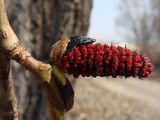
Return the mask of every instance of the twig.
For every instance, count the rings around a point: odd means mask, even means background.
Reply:
[[[17,108],[16,99],[14,93],[13,83],[11,70],[10,67],[10,61],[5,54],[3,54],[0,50],[0,119],[5,120],[18,120],[18,112]],[[8,27],[7,25],[9,24],[7,19],[6,12],[4,4],[4,0],[1,0],[0,3],[0,40],[5,39],[7,36],[7,34],[5,30],[5,26],[6,28]],[[4,45],[6,45],[5,43]]]
[[[10,58],[16,61],[30,71],[35,75],[36,75],[38,79],[42,84],[45,90],[48,101],[50,113],[51,113],[51,119],[54,120],[62,120],[65,112],[65,109],[64,104],[58,89],[56,85],[53,81],[54,81],[52,77],[51,70],[52,72],[51,65],[37,60],[32,57],[29,52],[28,52],[23,48],[21,47],[18,39],[16,35],[10,25],[7,17],[5,7],[4,0],[0,0],[0,47],[4,54]],[[11,88],[10,86],[10,89],[13,93],[13,84]],[[14,104],[11,104],[11,108],[16,108],[14,106]],[[13,111],[12,109],[7,109],[7,112]],[[14,109],[14,112],[18,113],[17,110],[18,109]],[[18,120],[16,119],[5,119],[8,120]],[[3,100],[3,101],[5,104],[8,102]],[[3,65],[4,60],[1,60],[1,61]],[[58,105],[58,109],[54,107]],[[4,94],[6,95],[7,98],[8,96],[8,94]]]
[[[14,93],[13,82],[12,75],[10,67],[10,61],[5,55],[0,52],[0,120],[18,120],[18,113],[16,99]]]

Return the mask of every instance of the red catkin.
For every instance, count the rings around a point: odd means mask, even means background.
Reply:
[[[69,74],[73,74],[74,77],[78,77],[80,75],[89,77],[90,76],[96,77],[97,76],[102,76],[100,77],[107,76],[111,76],[115,78],[118,76],[123,76],[128,77],[132,76],[133,77],[145,78],[146,77],[153,71],[153,67],[151,63],[150,64],[150,59],[146,56],[142,54],[138,54],[137,52],[129,50],[129,49],[118,46],[103,44],[97,43],[99,44],[87,43],[85,44],[81,44],[77,46],[72,50],[67,50],[63,56],[59,63],[59,65],[61,68],[66,70]]]

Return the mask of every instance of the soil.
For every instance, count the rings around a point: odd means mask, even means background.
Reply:
[[[120,78],[115,79],[108,77],[110,78],[101,78],[99,77],[95,79],[93,78],[84,78],[80,77],[79,79],[78,77],[75,87],[75,103],[73,108],[67,115],[67,120],[160,120],[160,80],[155,80],[149,79],[141,80],[134,78],[126,78],[128,79]]]

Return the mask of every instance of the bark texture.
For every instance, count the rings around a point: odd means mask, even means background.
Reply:
[[[38,58],[42,60],[47,60],[48,56],[51,46],[58,40],[62,37],[76,35],[86,35],[88,30],[90,14],[92,6],[92,0],[44,0],[46,1],[40,0],[6,0],[7,8],[9,15],[9,19],[12,26],[21,41],[22,45],[30,51],[34,57]],[[20,115],[20,120],[47,120],[49,117],[46,103],[45,102],[42,89],[40,85],[32,79],[35,79],[30,73],[23,68],[18,65],[19,64],[14,63],[13,76],[15,79],[15,90],[19,107]]]

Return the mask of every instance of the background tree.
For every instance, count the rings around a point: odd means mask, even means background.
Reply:
[[[154,18],[153,23],[154,21],[153,25],[155,34],[155,40],[156,38],[159,43],[160,41],[160,33],[159,35],[160,31],[160,23],[159,25],[160,17],[160,0],[153,0],[155,1],[151,1],[151,7],[153,10],[152,12],[153,16],[153,20]]]
[[[35,57],[44,61],[47,57],[50,49],[53,44],[62,37],[76,35],[86,35],[88,30],[90,14],[92,6],[92,0],[44,0],[46,1],[38,0],[25,0],[21,1],[17,0],[7,0],[7,8],[9,15],[9,19],[14,29],[22,43],[24,47],[28,49],[33,55]],[[14,74],[15,84],[15,90],[18,102],[20,113],[20,119],[27,120],[48,120],[48,115],[46,105],[42,94],[41,87],[37,83],[32,80],[33,76],[27,71],[22,68],[18,64],[14,63],[14,68],[17,70],[13,70]]]
[[[136,43],[142,47],[148,45],[150,40],[151,40],[152,34],[151,29],[152,31],[152,26],[151,26],[153,21],[152,21],[151,17],[150,10],[148,10],[149,7],[147,6],[148,4],[149,3],[143,0],[141,1],[136,0],[134,1],[122,0],[120,6],[120,15],[117,21],[121,26],[121,27],[125,28],[127,34],[130,39],[135,40]],[[146,45],[143,44],[145,43]]]
[[[117,24],[122,28],[123,28],[125,36],[126,36],[131,40],[135,42],[144,53],[145,50],[145,53],[150,55],[155,63],[158,64],[159,64],[158,58],[157,55],[159,56],[160,55],[160,51],[157,49],[155,49],[159,47],[155,47],[156,46],[159,44],[160,44],[160,34],[159,36],[160,31],[160,27],[159,23],[160,17],[160,0],[140,0],[142,1],[136,0],[132,1],[126,0],[121,0],[121,2],[119,8],[119,15],[117,20]],[[153,45],[154,46],[154,50],[153,47]]]

